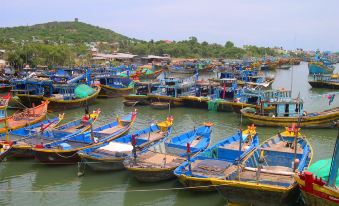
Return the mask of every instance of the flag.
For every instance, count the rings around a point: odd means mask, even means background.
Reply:
[[[335,94],[331,94],[333,95],[328,95],[328,97],[327,97],[329,101],[329,107],[334,100],[335,96]]]

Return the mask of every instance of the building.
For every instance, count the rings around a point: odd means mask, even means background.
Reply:
[[[4,58],[5,50],[0,50],[0,67],[1,69],[5,67],[6,65],[6,61],[4,60],[5,56]]]

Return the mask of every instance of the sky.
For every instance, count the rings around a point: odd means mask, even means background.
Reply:
[[[187,39],[191,36],[197,37],[200,42],[205,41],[212,43],[225,44],[226,40],[234,42],[236,46],[250,45],[265,46],[281,46],[286,49],[302,48],[306,50],[319,50],[339,51],[339,0],[333,0],[239,0],[169,0],[165,1],[161,0],[52,0],[0,0],[0,27],[8,27],[37,24],[53,21],[72,21],[77,17],[80,21],[109,29],[127,36],[144,40],[174,40],[178,41]]]

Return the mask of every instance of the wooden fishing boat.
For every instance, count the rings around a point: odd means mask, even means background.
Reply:
[[[154,109],[158,109],[162,110],[164,109],[168,109],[170,105],[170,103],[164,102],[152,102],[150,105],[150,107]]]
[[[301,123],[300,123],[302,127],[313,128],[331,128],[334,126],[334,122],[339,119],[339,107],[334,108],[320,112],[307,113],[303,111],[302,102],[296,101],[286,103],[289,109],[286,114],[285,109],[286,108],[285,104],[279,104],[279,102],[275,103],[277,104],[276,109],[272,111],[274,113],[265,113],[261,114],[249,109],[245,108],[241,110],[241,114],[251,122],[257,125],[264,126],[278,127],[283,126],[287,126],[293,123],[298,123],[299,116],[301,116]],[[299,111],[300,112],[294,112]]]
[[[98,78],[100,82],[101,90],[99,96],[100,97],[112,98],[119,97],[130,94],[133,90],[133,84],[132,80],[128,77],[124,77],[116,75],[110,75],[108,76],[105,75],[97,77]]]
[[[187,143],[190,151],[188,151],[189,154],[195,155],[206,149],[210,142],[211,129],[212,123],[207,123],[203,126],[201,126],[193,130],[172,138],[166,141],[157,144],[149,148],[141,153],[135,158],[128,158],[124,161],[124,165],[127,170],[138,180],[144,182],[154,182],[171,179],[175,177],[173,171],[182,163],[186,160],[185,156],[187,156],[186,147]]]
[[[41,145],[37,145],[33,150],[35,154],[36,159],[46,164],[73,164],[81,160],[77,152],[91,147],[103,144],[104,142],[111,141],[127,133],[130,129],[134,122],[136,118],[136,112],[132,112],[122,118],[117,117],[117,120],[95,129],[87,132],[75,135],[69,135],[65,137],[60,140],[47,144]]]
[[[313,206],[335,206],[339,205],[339,142],[339,135],[338,133],[332,157],[332,158],[325,160],[320,160],[313,164],[308,168],[308,171],[302,172],[294,176],[297,182],[302,193],[302,195],[306,205]]]
[[[309,62],[308,65],[309,70],[309,74],[332,74],[334,70],[334,67],[329,65],[322,62]]]
[[[172,107],[177,107],[182,106],[184,105],[183,100],[180,98],[187,95],[193,95],[195,92],[194,87],[197,76],[193,74],[193,76],[186,78],[183,79],[171,77],[165,78],[160,80],[160,84],[157,88],[157,90],[152,92],[152,93],[147,94],[147,96],[150,102],[161,102],[170,103],[171,108]]]
[[[24,127],[28,125],[34,124],[44,119],[47,113],[47,110],[49,103],[48,101],[43,101],[41,104],[32,108],[27,108],[20,112],[15,113],[9,117],[7,117],[7,122],[8,130],[15,130]],[[0,131],[1,134],[5,131]]]
[[[132,107],[136,106],[139,102],[137,101],[128,100],[124,100],[123,103],[125,106]]]
[[[214,191],[215,189],[211,183],[210,178],[216,178],[223,177],[225,172],[234,167],[230,167],[238,165],[240,161],[259,145],[259,139],[254,126],[253,125],[248,127],[248,129],[243,131],[238,131],[237,133],[218,142],[201,153],[191,159],[188,163],[188,160],[175,169],[174,173],[178,178],[179,182],[186,187],[190,187],[194,190],[205,191]]]
[[[33,104],[37,105],[44,101],[48,100],[50,102],[49,107],[49,111],[62,111],[75,108],[84,107],[91,104],[95,101],[99,94],[101,90],[100,86],[92,86],[92,92],[83,97],[79,98],[75,93],[75,92],[78,87],[82,87],[85,85],[80,85],[76,83],[59,84],[55,84],[50,80],[26,79],[28,80],[19,80],[13,81],[15,85],[12,91],[20,99],[21,103],[27,107],[31,107]],[[82,93],[85,91],[81,91]]]
[[[157,88],[160,84],[160,82],[158,81],[135,81],[134,90],[135,88],[135,93],[133,94],[125,95],[124,98],[126,102],[127,100],[127,104],[130,102],[134,102],[133,105],[133,106],[138,105],[148,105],[151,103],[149,98],[147,95],[157,90]],[[126,104],[124,105],[128,106],[131,104],[127,105]]]
[[[309,84],[314,88],[322,88],[335,89],[339,89],[339,76],[338,74],[330,75],[318,74],[314,74],[313,76],[313,80],[308,81]]]
[[[156,142],[164,140],[170,135],[173,122],[172,117],[168,117],[165,121],[154,124],[142,130],[137,131],[132,134],[126,135],[105,143],[99,146],[91,147],[84,150],[78,152],[78,154],[81,158],[83,163],[91,169],[97,171],[111,171],[120,170],[124,169],[123,161],[129,156],[132,156],[134,151],[135,154],[155,144]]]
[[[131,77],[133,80],[139,80],[152,79],[156,79],[163,71],[163,69],[158,70],[154,71],[153,71],[150,69],[144,69],[146,70],[141,70],[141,71],[139,70],[135,72],[137,73],[132,74]]]
[[[296,172],[301,172],[310,165],[313,155],[313,151],[311,146],[307,140],[300,134],[299,129],[295,127],[286,128],[284,132],[279,133],[271,138],[262,143],[260,147],[249,154],[242,162],[240,167],[236,166],[224,173],[224,178],[211,178],[212,185],[215,185],[220,194],[227,199],[229,203],[245,205],[259,205],[266,206],[277,205],[281,206],[288,205],[294,205],[298,199],[299,194],[297,185],[294,179]]]
[[[86,114],[81,118],[74,120],[58,126],[59,122],[63,119],[63,114],[53,120],[46,120],[30,126],[16,130],[12,131],[10,134],[11,141],[14,141],[11,152],[10,151],[11,156],[23,158],[34,158],[36,154],[31,150],[38,145],[40,146],[51,143],[66,137],[67,136],[79,134],[89,130],[92,124],[96,122],[100,114],[100,110],[98,109],[87,115]]]
[[[99,86],[94,86],[93,85],[94,93],[84,98],[79,98],[64,100],[66,99],[61,99],[53,97],[45,98],[45,97],[42,99],[47,100],[50,102],[49,106],[49,110],[54,112],[68,110],[66,109],[71,109],[85,107],[94,103],[99,94],[101,90],[101,87]]]

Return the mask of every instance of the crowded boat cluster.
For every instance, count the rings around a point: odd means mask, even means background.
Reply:
[[[275,76],[268,76],[266,70],[281,69],[289,69],[301,63],[299,59],[291,58],[282,58],[275,61],[231,61],[202,59],[198,60],[187,59],[159,61],[144,65],[126,64],[117,67],[101,66],[49,69],[45,67],[34,69],[27,67],[19,71],[7,68],[2,75],[1,91],[5,93],[0,99],[0,116],[2,124],[0,131],[0,161],[9,161],[13,158],[33,158],[47,165],[78,164],[78,176],[84,175],[85,170],[106,171],[128,170],[129,174],[141,182],[156,182],[177,178],[182,185],[188,189],[202,191],[217,191],[231,203],[259,205],[292,205],[300,202],[302,196],[307,205],[339,205],[339,199],[339,141],[337,137],[332,158],[311,164],[313,155],[312,145],[302,133],[301,128],[335,128],[339,119],[339,107],[319,112],[309,112],[304,110],[304,103],[301,97],[292,97],[292,92],[286,88],[276,89],[270,88]],[[213,129],[213,122],[206,122],[190,131],[186,131],[176,136],[172,135],[172,127],[176,117],[169,116],[132,133],[128,134],[137,118],[139,106],[149,106],[156,110],[163,109],[170,110],[177,107],[191,107],[220,112],[234,112],[240,114],[249,121],[249,126],[211,145],[211,133]],[[311,78],[309,82],[312,87],[338,88],[338,75],[333,73],[334,69],[333,64],[317,55],[308,65]],[[108,102],[117,97],[124,97],[123,104],[127,107],[132,107],[132,111],[124,116],[114,116],[110,122],[100,126],[95,126],[96,121],[100,118],[101,112],[99,108],[92,111],[88,107],[99,98],[106,98]],[[283,132],[273,133],[271,138],[261,143],[255,126],[267,126],[283,128]],[[66,110],[83,107],[86,113],[80,118],[64,123]],[[46,118],[47,112],[61,112],[58,117],[50,119]],[[6,110],[20,108],[13,113]],[[334,101],[332,95],[328,101]]]

